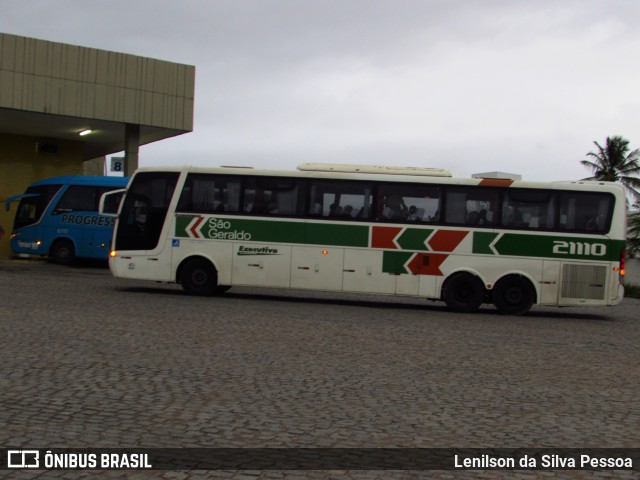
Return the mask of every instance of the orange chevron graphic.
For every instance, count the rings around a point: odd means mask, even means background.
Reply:
[[[375,226],[372,227],[371,242],[371,247],[374,248],[397,249],[398,247],[394,241],[394,240],[403,229],[400,227],[381,227]]]
[[[406,265],[410,272],[417,275],[422,275],[443,276],[443,274],[439,267],[447,259],[449,255],[445,254],[418,253]]]
[[[439,230],[431,236],[428,242],[429,246],[435,251],[449,252],[453,252],[467,235],[469,231],[451,230]]]

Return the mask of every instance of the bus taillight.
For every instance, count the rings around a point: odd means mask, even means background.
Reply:
[[[622,249],[619,265],[619,274],[622,278],[625,274],[625,265],[626,253],[626,249]]]
[[[111,250],[109,254],[111,258],[112,257],[116,257],[117,255],[117,251],[115,250]]]

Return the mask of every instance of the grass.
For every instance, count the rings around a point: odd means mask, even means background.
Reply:
[[[640,286],[636,285],[625,285],[625,297],[634,298],[640,299]]]

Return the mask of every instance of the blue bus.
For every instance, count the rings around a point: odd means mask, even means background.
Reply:
[[[46,256],[51,257],[58,264],[71,264],[76,258],[99,259],[108,259],[115,218],[98,214],[99,202],[102,194],[127,187],[128,177],[90,176],[61,176],[35,182],[28,187],[25,193],[10,197],[4,205],[7,211],[13,201],[19,201],[10,238],[11,248],[14,254]],[[105,207],[105,212],[117,212],[121,195],[109,195]]]

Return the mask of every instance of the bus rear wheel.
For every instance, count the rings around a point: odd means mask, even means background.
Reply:
[[[55,242],[52,246],[50,251],[50,255],[53,260],[56,264],[65,265],[69,265],[74,262],[75,258],[75,249],[73,243],[69,240],[64,239],[60,239]]]
[[[455,312],[465,313],[469,313],[477,310],[484,300],[485,296],[485,289],[481,280],[477,277],[469,273],[462,272],[454,275],[447,280],[444,285],[442,296],[449,309]]]
[[[494,304],[501,313],[511,315],[521,315],[527,313],[535,301],[536,293],[534,288],[530,281],[521,275],[507,275],[498,281],[495,285],[492,292],[493,300]]]
[[[187,294],[201,296],[210,296],[216,293],[218,288],[217,281],[217,271],[209,261],[201,258],[194,258],[186,262],[180,270],[179,282]]]

